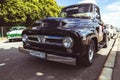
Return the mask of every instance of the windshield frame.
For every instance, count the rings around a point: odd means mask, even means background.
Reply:
[[[74,5],[63,8],[60,14],[61,17],[63,17],[72,18],[70,17],[77,18],[86,17],[90,17],[90,13],[92,13],[93,9],[93,8],[92,4],[77,4],[79,5]],[[83,15],[88,15],[86,16]],[[86,9],[88,10],[85,10]],[[72,13],[72,11],[73,11],[73,12]]]

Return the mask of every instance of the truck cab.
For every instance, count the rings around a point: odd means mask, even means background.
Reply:
[[[68,18],[77,18],[81,19],[82,22],[83,20],[84,24],[89,24],[90,22],[90,20],[93,24],[97,24],[92,26],[95,27],[97,29],[98,33],[98,37],[99,39],[98,40],[99,42],[103,40],[103,27],[101,17],[99,7],[98,9],[97,5],[93,4],[84,3],[82,4],[74,5],[66,7],[63,9],[62,8],[61,14],[60,12],[61,17]],[[88,23],[84,22],[87,20],[88,20]]]

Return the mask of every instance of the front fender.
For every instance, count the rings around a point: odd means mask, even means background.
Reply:
[[[95,31],[90,30],[92,31],[88,30],[85,30],[87,31],[79,32],[80,37],[80,41],[81,41],[79,44],[79,50],[78,51],[81,56],[84,56],[85,55],[91,40],[92,38],[95,42],[96,46],[98,46],[97,43],[97,33],[96,35]]]

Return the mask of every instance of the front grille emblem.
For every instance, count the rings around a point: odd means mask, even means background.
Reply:
[[[39,36],[37,37],[40,43],[45,43],[46,38],[43,36]]]

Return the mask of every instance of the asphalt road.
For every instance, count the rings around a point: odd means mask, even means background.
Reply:
[[[11,42],[11,43],[6,41],[4,42],[0,42],[0,80],[97,80],[97,79],[100,74],[106,59],[109,52],[112,47],[114,40],[115,39],[111,39],[111,42],[110,40],[108,48],[103,48],[98,52],[97,53],[95,60],[95,62],[89,67],[85,68],[85,67],[70,65],[61,62],[65,62],[63,61],[59,62],[51,61],[44,60],[33,57],[28,54],[23,53],[18,51],[18,47],[22,45],[22,42]]]

